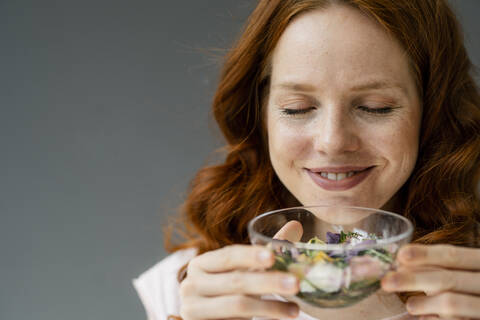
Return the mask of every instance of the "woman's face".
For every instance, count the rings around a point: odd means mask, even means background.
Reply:
[[[347,6],[332,6],[327,9],[313,11],[301,15],[291,22],[281,37],[272,57],[272,70],[266,117],[269,152],[274,170],[287,189],[304,205],[323,204],[338,204],[389,208],[392,198],[409,177],[416,163],[421,117],[421,105],[406,54],[398,43],[378,25],[355,9]]]

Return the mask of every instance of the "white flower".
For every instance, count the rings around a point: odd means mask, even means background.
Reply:
[[[341,287],[343,274],[343,270],[334,266],[334,265],[326,263],[317,263],[307,274],[305,278],[312,284],[322,291],[329,292],[333,292],[338,291]]]
[[[370,238],[367,232],[361,229],[355,228],[354,227],[353,232],[357,234],[357,237],[351,237],[350,239],[350,243],[351,245],[355,245],[359,244],[365,240]]]
[[[302,280],[300,283],[300,292],[308,293],[315,292],[316,289],[307,281],[306,280]]]
[[[367,232],[361,229],[355,228],[354,227],[353,232],[354,232],[358,234],[360,239],[365,239],[369,238],[369,236]]]

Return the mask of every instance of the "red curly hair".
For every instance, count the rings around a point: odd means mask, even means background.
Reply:
[[[473,67],[467,55],[459,25],[452,10],[444,0],[260,0],[250,17],[240,38],[226,56],[213,103],[213,114],[226,140],[226,157],[223,163],[202,168],[191,182],[189,193],[182,207],[183,234],[186,240],[174,246],[171,241],[171,232],[166,233],[167,250],[173,251],[194,246],[201,253],[235,243],[248,243],[247,222],[261,212],[300,204],[280,182],[270,163],[262,114],[265,99],[268,95],[270,71],[269,59],[282,33],[291,20],[305,12],[338,3],[351,5],[376,21],[399,41],[408,54],[423,106],[419,153],[416,165],[409,179],[398,192],[401,205],[395,210],[412,220],[415,226],[414,241],[420,243],[446,243],[470,246],[477,246],[476,226],[480,220],[480,202],[476,190],[480,177],[480,95],[472,75]]]

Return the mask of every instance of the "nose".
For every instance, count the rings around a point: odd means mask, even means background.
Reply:
[[[354,152],[358,150],[360,146],[360,141],[358,129],[356,128],[354,120],[344,109],[338,106],[326,106],[325,105],[316,122],[314,138],[314,147],[316,151],[332,156],[350,152]]]

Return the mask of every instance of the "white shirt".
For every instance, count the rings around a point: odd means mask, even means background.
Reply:
[[[196,255],[196,249],[187,249],[185,250],[180,250],[170,255],[146,271],[137,278],[132,280],[132,282],[144,306],[148,320],[166,320],[169,315],[179,316],[181,302],[179,294],[179,284],[177,280],[177,274],[180,268],[183,266]],[[381,319],[382,320],[409,320],[416,319],[405,312],[392,317]],[[295,320],[316,320],[311,316],[301,311]]]

